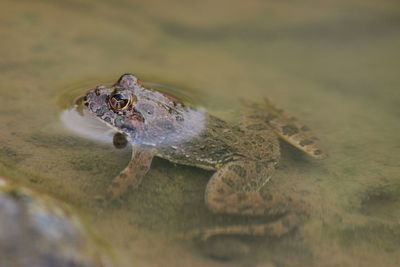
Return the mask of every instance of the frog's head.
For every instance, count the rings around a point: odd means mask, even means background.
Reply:
[[[87,107],[87,111],[111,127],[118,131],[126,134],[131,137],[135,136],[136,131],[143,126],[144,120],[143,116],[135,108],[135,106],[137,99],[134,93],[135,88],[140,87],[140,82],[136,77],[130,74],[123,74],[113,86],[109,87],[102,85],[96,87],[88,91],[82,99],[83,104]]]

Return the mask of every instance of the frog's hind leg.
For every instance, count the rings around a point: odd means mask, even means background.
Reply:
[[[305,153],[310,156],[317,159],[322,159],[326,157],[326,154],[320,146],[318,142],[318,138],[310,131],[310,129],[296,118],[288,114],[282,110],[276,107],[266,98],[263,107],[267,111],[267,115],[264,115],[264,119],[267,124],[270,125],[274,132],[282,139]]]
[[[212,212],[220,214],[245,215],[252,216],[266,216],[270,217],[281,216],[277,220],[270,222],[246,225],[236,225],[211,228],[192,232],[187,237],[191,238],[198,237],[205,239],[217,235],[239,235],[280,236],[286,234],[296,227],[300,221],[300,217],[292,211],[290,206],[292,203],[286,198],[278,194],[271,195],[265,202],[259,191],[263,186],[269,180],[274,169],[274,164],[270,163],[256,162],[244,159],[226,164],[213,175],[207,185],[205,197],[206,204]]]

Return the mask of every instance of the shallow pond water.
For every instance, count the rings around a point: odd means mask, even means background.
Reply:
[[[135,2],[131,1],[19,1],[3,0],[0,5],[0,174],[65,201],[75,207],[101,237],[113,247],[120,266],[396,266],[400,263],[400,92],[400,30],[400,6],[397,1],[307,1],[303,2],[273,1],[204,1],[200,2],[158,1]],[[323,161],[313,161],[284,145],[282,161],[271,184],[306,202],[310,207],[310,218],[295,232],[279,239],[259,238],[239,240],[250,246],[247,255],[227,261],[212,258],[200,245],[177,240],[176,236],[183,231],[203,226],[229,223],[230,218],[210,215],[203,202],[204,188],[211,173],[193,168],[173,165],[163,160],[156,160],[139,190],[127,194],[120,202],[105,207],[99,201],[111,180],[128,162],[130,154],[129,148],[118,150],[111,145],[85,139],[64,128],[60,118],[61,113],[75,96],[100,82],[116,80],[124,72],[134,72],[144,80],[184,88],[195,102],[223,118],[235,120],[234,112],[240,113],[239,99],[257,100],[267,95],[279,106],[300,118],[318,134],[330,157]]]

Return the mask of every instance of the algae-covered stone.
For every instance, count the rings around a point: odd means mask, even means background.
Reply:
[[[34,192],[27,188],[14,185],[5,179],[0,177],[0,266],[11,267],[91,267],[110,267],[111,264],[109,260],[93,240],[87,228],[68,206],[61,202],[44,195]]]

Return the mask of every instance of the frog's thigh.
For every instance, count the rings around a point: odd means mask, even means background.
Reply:
[[[144,148],[133,146],[132,151],[132,156],[131,160],[126,168],[117,176],[113,179],[111,186],[110,184],[107,194],[107,198],[111,200],[115,199],[119,197],[123,194],[130,188],[136,188],[140,183],[150,168],[152,160],[156,153],[157,152],[153,149]]]
[[[254,215],[259,215],[270,214],[272,211],[278,213],[280,209],[285,209],[282,204],[286,202],[280,200],[276,197],[265,202],[259,191],[270,178],[274,169],[274,164],[252,161],[245,159],[228,163],[218,170],[211,178],[207,185],[205,197],[206,203],[210,210],[216,213]]]
[[[264,164],[256,162],[243,160],[229,163],[224,166],[213,175],[207,186],[206,193],[206,203],[213,212],[218,213],[249,215],[285,215],[274,221],[265,223],[224,226],[193,231],[186,236],[192,238],[198,237],[205,239],[217,235],[239,235],[280,236],[289,232],[299,224],[300,218],[296,213],[290,211],[288,206],[289,202],[286,198],[280,196],[280,194],[271,194],[266,202],[258,191],[269,179],[274,169],[273,164]]]

